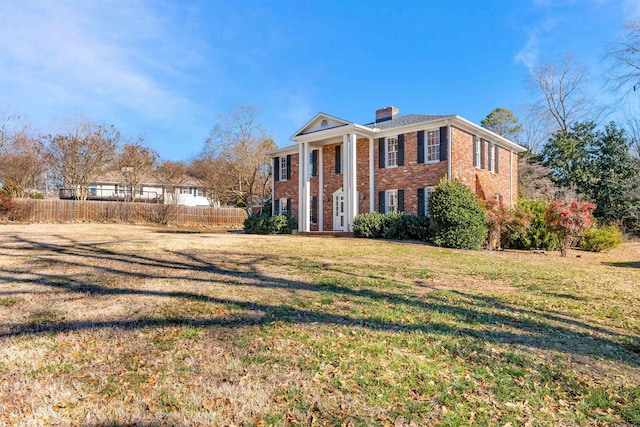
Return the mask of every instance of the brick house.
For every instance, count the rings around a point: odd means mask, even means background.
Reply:
[[[273,182],[273,214],[285,213],[297,216],[300,231],[352,231],[353,220],[358,213],[400,211],[410,214],[427,215],[429,194],[442,178],[457,179],[465,184],[474,192],[485,199],[498,198],[510,206],[515,204],[517,195],[517,155],[526,149],[457,115],[399,115],[395,106],[376,110],[376,122],[362,125],[322,113],[317,114],[291,137],[296,144],[272,152]]]

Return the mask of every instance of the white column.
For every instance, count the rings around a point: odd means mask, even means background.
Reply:
[[[348,162],[349,152],[348,148],[349,144],[349,135],[343,135],[342,158],[342,164],[343,184],[344,206],[344,222],[345,226],[344,231],[348,230],[349,207],[348,188],[349,183],[348,178],[349,171],[348,170],[349,160]]]
[[[305,198],[306,200],[305,189],[306,189],[304,175],[305,177],[305,170],[304,163],[302,160],[304,157],[304,147],[305,143],[298,143],[298,178],[299,182],[298,191],[298,231],[302,232],[305,231],[304,226],[304,210],[303,208]]]
[[[349,202],[349,215],[346,224],[347,222],[348,231],[353,231],[353,221],[358,212],[358,201],[357,188],[356,153],[357,135],[352,133],[349,137],[349,157],[348,155],[349,163],[349,190],[348,194]]]
[[[324,171],[323,168],[323,147],[320,147],[318,154],[318,174],[319,178],[318,203],[317,207],[318,213],[318,230],[323,232],[323,221],[324,203],[323,180]]]
[[[304,196],[302,205],[300,210],[303,216],[303,231],[308,232],[310,231],[310,182],[311,176],[309,168],[309,143],[303,143],[303,155],[299,163],[299,164],[304,166],[300,169],[303,173],[304,191],[303,189]]]
[[[276,159],[272,157],[272,193],[271,200],[272,204],[271,211],[271,215],[274,216],[275,214],[275,184],[276,180],[275,173],[275,165]],[[279,156],[277,159],[278,159],[279,162]]]
[[[374,145],[374,139],[369,137],[369,192],[370,208],[369,212],[372,213],[375,211],[375,179],[374,175],[375,171]]]

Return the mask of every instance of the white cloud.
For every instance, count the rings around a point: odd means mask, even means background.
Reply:
[[[537,31],[533,30],[529,35],[529,37],[525,45],[516,55],[514,59],[516,63],[520,62],[528,68],[530,69],[534,67],[537,62],[539,53],[539,47]]]
[[[141,2],[115,3],[111,2],[55,1],[42,0],[30,2],[9,0],[0,3],[0,63],[6,64],[0,70],[0,92],[5,84],[14,96],[23,95],[53,108],[72,109],[109,109],[115,106],[149,119],[162,119],[185,107],[187,100],[161,83],[156,71],[160,66],[150,53],[151,47],[163,44],[164,30],[156,13]]]

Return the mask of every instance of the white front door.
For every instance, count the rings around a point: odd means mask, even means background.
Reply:
[[[342,190],[338,190],[337,192],[333,193],[333,231],[344,231],[345,229],[344,201],[344,194]]]

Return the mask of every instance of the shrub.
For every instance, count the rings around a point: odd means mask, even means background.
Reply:
[[[615,248],[622,243],[622,233],[617,225],[612,224],[607,226],[593,226],[589,229],[585,231],[585,233],[580,242],[580,248],[593,252],[600,252]]]
[[[636,204],[631,206],[625,210],[621,219],[622,225],[625,231],[630,234],[640,237],[640,204]]]
[[[487,215],[486,210],[478,198],[463,184],[456,180],[448,181],[443,179],[435,188],[429,199],[430,227],[433,234],[433,240],[436,245],[455,248],[474,249],[479,249],[485,240],[487,229]]]
[[[575,242],[577,238],[582,236],[584,232],[592,226],[594,222],[594,218],[592,212],[596,207],[593,203],[574,201],[566,203],[555,201],[550,204],[545,213],[545,220],[548,224],[550,228],[557,236],[560,244],[561,256],[565,257],[567,253],[567,249]]]
[[[41,200],[45,198],[43,193],[39,191],[34,191],[28,195],[32,199],[37,199]]]
[[[531,223],[532,215],[517,207],[513,208],[508,208],[500,201],[495,199],[486,202],[487,211],[488,241],[488,248],[493,249],[503,247],[511,247],[513,241],[517,239],[524,234]]]
[[[545,219],[545,213],[550,204],[549,202],[541,199],[519,199],[517,208],[530,217],[530,225],[520,234],[515,233],[512,237],[512,247],[527,250],[533,249],[554,250],[559,249],[559,244],[556,235],[549,227]]]
[[[358,215],[354,218],[353,229],[355,237],[370,238],[381,238],[383,231],[385,218],[384,214],[373,212],[375,213],[366,213]]]
[[[250,234],[290,234],[295,229],[297,229],[297,222],[295,218],[284,215],[278,215],[272,216],[262,213],[264,214],[255,214],[248,217],[244,222],[244,232]]]
[[[0,215],[5,216],[9,214],[16,208],[16,204],[12,197],[5,194],[0,194]]]
[[[429,219],[425,217],[421,217],[414,215],[409,215],[402,213],[392,213],[388,214],[374,213],[359,214],[354,220],[353,228],[355,237],[372,238],[378,238],[404,240],[408,239],[425,241],[429,241]]]

